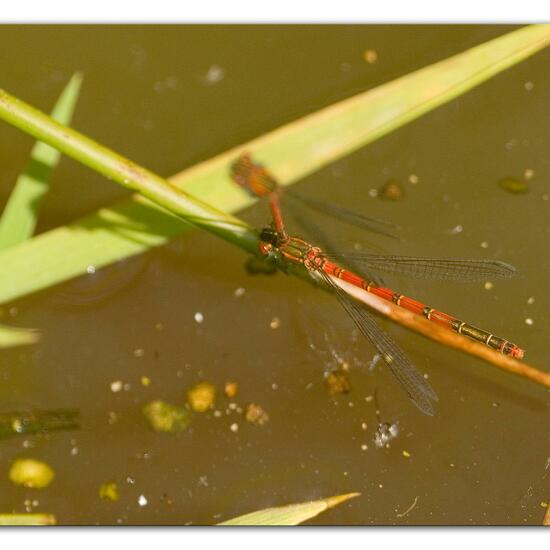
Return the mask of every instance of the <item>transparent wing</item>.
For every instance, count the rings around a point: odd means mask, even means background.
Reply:
[[[316,270],[315,273],[331,287],[341,304],[353,320],[360,331],[374,346],[401,386],[415,405],[426,415],[433,416],[434,412],[432,402],[438,400],[436,393],[430,385],[398,346],[378,325],[374,317],[358,304],[322,270]]]
[[[284,192],[285,196],[300,202],[313,209],[344,222],[366,230],[399,240],[400,239],[392,230],[398,229],[398,226],[390,222],[385,221],[365,216],[337,205],[323,202],[309,197],[305,197],[297,193],[293,190],[285,188]]]
[[[497,260],[457,259],[445,259],[405,256],[387,256],[358,253],[348,253],[350,254],[333,255],[329,254],[325,255],[331,259],[345,261],[350,260],[357,264],[363,265],[370,270],[401,274],[416,278],[432,279],[462,282],[469,282],[484,281],[490,279],[506,279],[512,277],[516,271],[512,265]]]

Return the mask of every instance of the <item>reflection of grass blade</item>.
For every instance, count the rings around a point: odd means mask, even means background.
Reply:
[[[0,514],[0,526],[22,526],[45,525],[56,525],[56,518],[53,514],[33,513],[29,513],[27,514]]]
[[[249,205],[253,200],[230,181],[227,166],[244,150],[250,150],[261,162],[266,162],[283,184],[288,184],[357,149],[462,94],[545,47],[550,41],[550,25],[535,25],[520,29],[317,112],[178,174],[172,181],[189,193],[216,208],[232,213]],[[140,198],[134,198],[97,212],[68,226],[58,228],[0,253],[0,303],[25,295],[84,273],[89,265],[100,267],[159,245],[184,231],[188,225]],[[7,120],[10,114],[4,111],[3,115]]]
[[[40,338],[40,334],[37,330],[31,329],[19,328],[2,325],[0,325],[0,348],[15,347],[15,346],[33,344],[37,342]]]
[[[270,508],[251,513],[223,522],[217,525],[223,525],[246,526],[259,525],[284,526],[297,525],[320,514],[321,513],[342,503],[349,499],[357,497],[361,493],[349,493],[315,501],[278,507]]]
[[[37,222],[38,212],[42,200],[49,188],[48,179],[58,163],[61,155],[57,150],[41,142],[37,142],[32,150],[29,164],[25,172],[20,175],[6,205],[0,220],[0,250],[24,241],[33,235]],[[82,79],[81,74],[75,73],[60,96],[51,114],[53,118],[64,124],[70,124],[78,96]]]

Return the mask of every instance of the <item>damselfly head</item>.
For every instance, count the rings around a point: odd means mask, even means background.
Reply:
[[[277,245],[279,239],[279,235],[277,231],[272,227],[266,227],[261,230],[260,236],[260,240],[264,243],[269,244],[273,246]]]

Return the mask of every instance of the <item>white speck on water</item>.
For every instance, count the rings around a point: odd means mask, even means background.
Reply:
[[[484,286],[485,290],[490,290],[494,288],[494,284],[492,282],[488,281],[484,283]]]
[[[239,430],[239,425],[236,423],[232,423],[230,427],[230,430],[235,433]]]
[[[514,148],[517,144],[517,139],[511,139],[505,144],[505,148],[508,150],[510,150]]]
[[[9,314],[11,317],[15,317],[18,315],[19,311],[17,307],[14,306],[9,309]]]
[[[378,190],[373,188],[369,189],[368,193],[370,197],[375,198],[378,196]]]
[[[524,87],[526,91],[530,91],[533,90],[534,86],[534,84],[532,81],[528,81],[524,83]]]
[[[120,380],[116,380],[118,381],[114,381],[110,384],[110,388],[112,392],[116,393],[121,391],[123,387],[123,382]]]
[[[200,476],[197,485],[200,486],[208,487],[209,483],[208,482],[207,476]]]
[[[234,292],[234,296],[237,297],[242,297],[245,293],[245,289],[241,287],[238,287]]]
[[[526,180],[530,180],[534,177],[535,173],[533,169],[527,168],[524,171],[524,177]]]
[[[368,450],[368,445],[366,444],[362,444],[361,446],[361,450],[365,451]]]
[[[194,316],[195,323],[196,322],[200,324],[204,321],[204,315],[200,312],[196,312]]]
[[[534,322],[532,318],[526,318],[525,321],[526,324],[530,326],[531,326],[535,323]]]
[[[278,385],[275,383],[273,383],[271,387],[272,389],[272,390],[276,391],[278,389]]]
[[[132,485],[135,484],[135,478],[132,477],[132,476],[128,476],[127,475],[126,480],[127,483]]]
[[[79,451],[79,448],[77,447],[73,447],[70,452],[71,455],[74,456],[78,455]]]
[[[148,504],[148,500],[147,499],[144,495],[140,495],[138,499],[138,505],[142,507],[147,505]]]
[[[416,185],[419,181],[419,179],[417,175],[415,174],[411,174],[408,179],[411,184]]]
[[[362,430],[366,431],[368,427],[368,426],[366,422],[362,422],[361,426]]]
[[[97,271],[96,270],[95,266],[91,265],[90,265],[88,266],[87,266],[86,270],[88,274],[93,274]]]
[[[271,321],[270,324],[270,328],[272,329],[276,329],[280,327],[281,321],[278,317],[274,317]]]
[[[212,64],[209,68],[204,78],[204,82],[209,85],[214,85],[221,81],[225,76],[225,70],[220,66],[216,64]]]
[[[131,385],[129,383],[125,383],[123,387],[124,391],[129,391],[131,389]]]
[[[372,359],[369,363],[368,366],[369,372],[372,372],[373,370],[381,360],[381,355],[377,353],[377,354],[374,355]]]
[[[548,201],[550,199],[550,195],[546,194],[543,194],[542,196],[542,200],[544,201]]]
[[[487,249],[489,247],[489,243],[485,241],[484,241],[480,243],[481,248]]]
[[[528,298],[527,303],[527,304],[531,305],[535,302],[535,298],[532,296]]]
[[[133,355],[136,357],[143,357],[145,353],[144,349],[138,348],[134,350],[133,351]]]
[[[463,227],[462,225],[457,225],[451,229],[450,232],[453,235],[462,233],[464,228]]]

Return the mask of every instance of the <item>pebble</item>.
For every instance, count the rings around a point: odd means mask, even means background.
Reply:
[[[372,64],[376,63],[378,60],[378,55],[375,49],[369,49],[364,52],[364,58],[367,63]]]
[[[204,315],[200,312],[196,312],[194,316],[195,323],[196,322],[200,324],[204,321]]]
[[[112,392],[116,393],[121,391],[123,387],[123,382],[120,380],[116,380],[118,381],[114,381],[110,384],[110,388]]]

